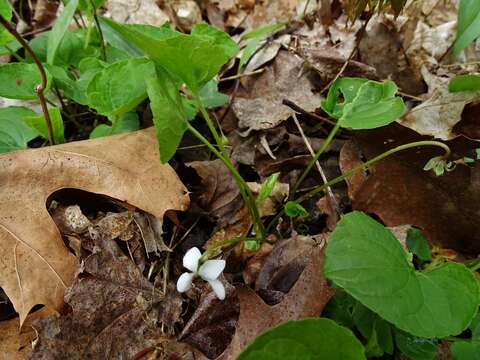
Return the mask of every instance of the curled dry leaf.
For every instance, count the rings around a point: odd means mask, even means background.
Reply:
[[[0,156],[0,166],[2,170],[0,177],[1,190],[0,199],[0,285],[7,294],[20,316],[20,323],[24,321],[30,309],[36,304],[43,304],[53,309],[62,308],[64,289],[71,284],[78,261],[65,247],[58,229],[47,211],[46,202],[50,194],[62,188],[75,188],[112,197],[138,207],[161,219],[167,209],[184,210],[188,205],[189,199],[185,188],[171,167],[160,163],[157,143],[153,129],[33,150],[14,152]]]
[[[172,327],[180,317],[182,300],[176,292],[170,290],[171,296],[165,297],[143,276],[141,272],[129,258],[125,256],[116,243],[99,237],[96,241],[96,252],[89,256],[84,263],[82,277],[78,277],[67,291],[65,298],[73,312],[59,317],[55,315],[37,321],[34,326],[38,333],[38,339],[29,359],[129,359],[142,350],[155,345],[164,336],[157,323],[169,320]]]

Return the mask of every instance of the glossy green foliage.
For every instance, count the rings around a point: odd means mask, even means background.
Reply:
[[[346,77],[337,79],[330,88],[326,99],[321,102],[322,109],[332,117],[338,120],[341,127],[355,129],[370,129],[388,125],[402,116],[405,111],[405,106],[401,97],[396,97],[397,87],[394,82],[387,80],[383,82],[377,82],[362,78],[348,78]]]
[[[0,14],[5,20],[10,21],[12,16],[12,10],[10,4],[8,0],[0,0]],[[0,26],[0,45],[4,45],[9,43],[15,40],[15,38],[9,33],[7,29],[5,29],[1,24]]]
[[[222,66],[238,52],[238,46],[226,33],[206,24],[196,24],[189,35],[163,28],[158,29],[155,33],[150,28],[122,25],[103,18],[103,22],[116,31],[159,65],[184,82],[193,93],[198,93],[202,87],[216,75]]]
[[[271,174],[266,180],[265,180],[261,186],[259,193],[256,199],[257,206],[258,205],[262,203],[266,200],[273,190],[278,180],[278,178],[280,174],[279,172]]]
[[[480,75],[459,75],[452,79],[449,83],[449,92],[474,91],[480,91]]]
[[[437,353],[438,341],[434,339],[421,338],[398,330],[395,333],[395,341],[396,345],[401,352],[406,355],[413,360],[433,360]]]
[[[187,127],[187,115],[184,110],[177,86],[169,74],[161,68],[157,68],[156,75],[146,79],[146,84],[155,126],[160,149],[160,158],[163,163],[167,162],[174,155],[179,144]]]
[[[255,339],[240,355],[237,360],[275,360],[279,359],[286,360],[292,359],[313,360],[319,359],[340,360],[354,360],[366,359],[363,347],[350,330],[339,325],[333,321],[325,318],[318,318],[314,319],[310,319],[286,322],[266,332]]]
[[[458,16],[458,22],[457,35],[452,52],[457,55],[477,38],[480,36],[480,2],[477,0],[460,0]]]
[[[68,29],[78,5],[78,0],[70,0],[66,6],[65,6],[64,10],[57,19],[48,37],[47,56],[47,64],[54,64],[56,53],[59,46],[64,36]]]
[[[38,132],[29,126],[25,121],[26,118],[36,116],[36,113],[29,109],[24,107],[7,107],[5,108],[0,108],[0,153],[28,148],[27,147],[28,142],[39,136]]]
[[[285,214],[290,217],[299,217],[306,216],[308,215],[308,211],[301,205],[297,202],[293,201],[289,201],[284,205]]]
[[[5,98],[25,100],[37,99],[36,87],[41,83],[41,77],[38,69],[35,64],[23,63],[9,63],[0,65],[0,96]],[[45,93],[49,90],[51,83],[51,76],[47,71],[47,86],[43,93]]]
[[[48,109],[49,114],[52,125],[53,137],[55,144],[60,144],[65,142],[64,133],[64,128],[61,113],[59,108],[52,107]],[[40,136],[47,140],[48,140],[48,129],[46,121],[43,114],[41,115],[37,115],[25,118],[25,122],[32,128],[38,132]]]
[[[418,259],[424,262],[431,261],[432,257],[430,247],[427,239],[423,235],[421,230],[413,227],[408,230],[407,234],[407,238],[406,242],[409,249],[412,253],[418,257]]]
[[[89,105],[100,113],[110,117],[119,115],[132,110],[144,100],[146,99],[147,95],[145,80],[155,76],[155,68],[153,64],[150,60],[142,58],[132,58],[132,59],[120,61],[107,66],[95,74],[88,84],[86,93]]]
[[[433,338],[460,334],[469,324],[476,313],[479,301],[479,284],[471,272],[463,265],[455,263],[448,263],[426,271],[417,271],[413,268],[408,255],[389,230],[362,212],[354,212],[344,216],[331,235],[327,246],[324,267],[324,275],[371,310],[400,329],[420,337]]]
[[[90,134],[89,138],[96,138],[100,137],[113,135],[128,132],[135,131],[139,129],[139,120],[138,115],[134,112],[129,112],[121,115],[112,119],[111,120],[111,125],[103,124],[97,125],[94,130]]]

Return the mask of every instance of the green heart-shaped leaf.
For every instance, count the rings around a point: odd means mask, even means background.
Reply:
[[[416,271],[412,265],[406,252],[388,229],[362,212],[353,212],[343,217],[331,235],[326,250],[324,270],[325,276],[341,287],[360,302],[400,329],[420,337],[432,338],[457,335],[467,328],[477,311],[479,300],[479,284],[471,272],[463,265],[455,263],[448,263],[431,270]]]

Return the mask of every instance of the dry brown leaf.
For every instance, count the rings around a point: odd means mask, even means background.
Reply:
[[[33,321],[41,317],[52,315],[52,311],[45,307],[37,311],[28,315],[21,329],[19,327],[19,323],[17,318],[0,322],[0,332],[2,335],[0,339],[0,358],[4,360],[23,360],[32,349],[31,344],[36,337],[36,333],[33,327],[31,326]]]
[[[173,327],[180,317],[182,301],[180,295],[171,288],[166,298],[148,281],[134,263],[123,253],[115,242],[100,237],[96,241],[96,252],[89,256],[84,263],[82,277],[78,277],[67,291],[65,299],[72,308],[72,312],[59,317],[55,315],[37,321],[34,326],[38,333],[38,338],[29,359],[129,359],[142,350],[157,344],[164,336],[158,322],[170,321],[165,325]]]
[[[58,229],[47,211],[46,202],[50,194],[62,188],[75,188],[94,193],[106,195],[133,205],[161,218],[167,209],[185,210],[189,202],[186,190],[171,167],[160,164],[157,141],[152,128],[143,131],[33,150],[14,152],[0,156],[0,183],[2,187],[0,198],[0,284],[12,302],[23,323],[30,309],[36,304],[43,304],[53,309],[62,308],[64,289],[71,284],[78,261],[65,247]]]
[[[402,118],[397,122],[423,135],[427,135],[444,140],[449,140],[459,135],[452,133],[453,128],[461,119],[464,108],[467,104],[480,101],[480,91],[474,92],[467,91],[451,93],[448,89],[449,76],[442,77],[435,75],[429,72],[426,67],[422,67],[422,74],[429,87],[428,100],[417,106],[411,110]],[[451,77],[454,74],[447,74]]]
[[[288,99],[296,103],[307,111],[314,111],[320,104],[321,96],[312,91],[313,85],[308,76],[310,71],[304,72],[302,59],[286,51],[281,50],[276,57],[272,65],[265,70],[261,75],[252,80],[253,85],[242,93],[239,93],[232,105],[233,110],[239,121],[239,127],[255,130],[268,129],[273,128],[293,114],[293,110],[286,106],[282,105],[283,99]]]

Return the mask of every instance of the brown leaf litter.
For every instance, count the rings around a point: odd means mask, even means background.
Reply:
[[[183,210],[189,205],[186,190],[171,167],[167,165],[160,165],[158,147],[153,129],[121,135],[32,150],[7,153],[0,156],[2,192],[0,196],[0,250],[1,266],[0,285],[8,295],[20,317],[20,324],[24,321],[30,309],[36,304],[43,304],[58,311],[62,306],[64,289],[71,284],[77,267],[77,260],[65,247],[58,229],[46,209],[47,198],[54,192],[63,188],[74,188],[105,195],[125,202],[142,209],[159,218],[169,209]]]
[[[108,240],[101,235],[95,241],[96,245],[95,252],[84,261],[81,274],[75,280],[71,287],[67,289],[65,299],[72,309],[71,313],[59,317],[55,315],[37,320],[34,326],[38,333],[38,338],[29,359],[112,359],[123,358],[128,359],[144,349],[158,344],[165,336],[159,324],[163,324],[171,329],[180,319],[182,301],[179,294],[170,288],[167,296],[146,279],[136,265],[122,252],[114,241]]]

